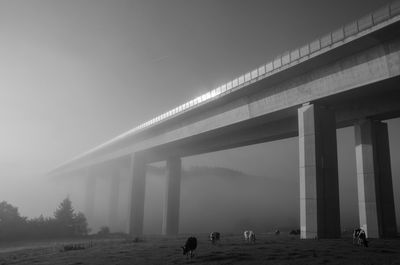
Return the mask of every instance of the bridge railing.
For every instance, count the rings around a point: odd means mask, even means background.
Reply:
[[[223,96],[250,84],[306,60],[337,46],[357,37],[360,32],[367,31],[376,25],[383,24],[388,20],[396,16],[400,15],[400,1],[395,1],[388,5],[379,9],[374,12],[363,17],[301,47],[284,53],[278,56],[273,60],[267,63],[216,88],[169,111],[166,112],[138,126],[120,137],[138,131],[142,130],[148,127],[161,122],[167,119],[180,114],[205,103]]]

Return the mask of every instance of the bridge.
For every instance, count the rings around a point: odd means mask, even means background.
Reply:
[[[167,183],[162,232],[166,235],[178,234],[181,172],[181,161],[182,157],[293,137],[299,138],[300,213],[301,238],[331,238],[340,236],[340,217],[336,129],[353,126],[355,132],[359,215],[360,225],[366,230],[368,237],[388,237],[397,235],[387,125],[382,121],[400,116],[400,2],[397,1],[301,47],[278,56],[273,60],[205,94],[160,115],[55,168],[50,174],[65,176],[79,174],[88,176],[87,192],[89,197],[93,195],[93,178],[105,164],[115,169],[108,173],[112,179],[118,179],[118,170],[122,168],[129,169],[132,180],[129,229],[130,235],[137,236],[143,233],[146,164],[166,160],[167,170]],[[116,185],[112,184],[114,191],[114,207],[118,198]],[[93,208],[94,200],[88,199],[88,208]]]

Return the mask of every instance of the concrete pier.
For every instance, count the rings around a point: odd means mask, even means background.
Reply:
[[[86,187],[85,190],[85,204],[84,213],[87,219],[89,226],[93,225],[94,217],[95,198],[96,194],[96,173],[94,169],[95,168],[88,168],[86,172],[86,176],[85,183]]]
[[[167,171],[166,192],[164,206],[162,232],[163,235],[177,235],[179,230],[179,217],[180,197],[181,175],[181,159],[176,157],[167,159]]]
[[[336,136],[336,127],[335,116],[333,112],[321,106],[309,104],[306,104],[298,109],[299,143],[300,190],[300,216],[301,238],[305,239],[310,238],[329,238],[340,237],[340,218],[338,176],[337,149]]]
[[[367,119],[358,121],[355,125],[355,132],[357,171],[358,194],[360,226],[366,230],[367,236],[371,238],[392,237],[397,234],[392,181],[389,144],[387,124],[379,121],[373,121]]]
[[[112,232],[116,232],[119,227],[119,217],[118,213],[120,192],[119,193],[120,187],[120,181],[121,177],[120,168],[115,168],[111,170],[110,181],[109,212],[109,227]]]
[[[144,206],[145,194],[145,186],[146,168],[146,164],[143,158],[140,155],[134,154],[132,155],[131,168],[132,183],[131,196],[131,206],[130,213],[129,230],[129,234],[134,237],[143,235]]]

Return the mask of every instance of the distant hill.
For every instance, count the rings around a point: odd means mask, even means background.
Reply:
[[[299,229],[299,199],[300,193],[298,179],[280,179],[273,176],[261,176],[253,175],[240,171],[221,167],[199,166],[194,166],[183,170],[181,189],[181,206],[180,231],[184,233],[195,232],[204,232],[215,230],[230,232],[251,229],[264,232],[273,231],[276,227],[282,230]],[[164,177],[166,173],[165,167],[149,166],[148,172],[151,177],[148,182],[148,190],[147,209],[148,216],[146,220],[147,227],[145,232],[150,233],[161,232],[162,216],[165,187]],[[349,203],[342,205],[342,226],[352,228],[357,221],[353,205],[356,201],[352,200],[353,204]],[[341,198],[347,201],[349,196],[354,194],[354,191],[342,190]]]
[[[247,176],[246,174],[240,171],[235,170],[221,167],[215,167],[199,166],[195,166],[183,171],[183,176],[187,178],[195,177],[208,176],[216,176],[226,178],[238,178]]]
[[[243,172],[231,169],[220,167],[197,166],[193,166],[188,169],[183,169],[182,176],[187,178],[194,177],[209,175],[224,177],[242,177],[247,175],[243,173]],[[147,165],[147,172],[150,174],[156,175],[160,175],[162,176],[166,174],[166,168],[164,167],[160,167],[151,165]]]
[[[253,179],[267,179],[273,181],[285,182],[288,180],[282,180],[267,176],[263,176],[251,175],[237,170],[221,167],[199,166],[193,166],[188,169],[183,169],[182,175],[182,179],[188,179],[193,178],[210,176],[217,177],[223,179],[229,179],[233,180],[246,179],[250,178]],[[166,167],[161,167],[150,165],[148,165],[147,170],[148,174],[159,176],[165,176],[166,172]]]
[[[221,167],[195,166],[183,170],[182,175],[180,214],[180,229],[181,233],[198,232],[205,232],[215,230],[228,232],[241,231],[245,229],[252,229],[265,232],[278,228],[289,227],[293,229],[298,228],[299,208],[298,196],[299,191],[298,184],[294,181],[283,181],[274,177],[252,175],[236,170]],[[162,180],[166,172],[165,167],[158,167],[151,165],[148,169],[149,178],[148,179],[146,204],[147,216],[145,221],[146,225],[145,229],[146,233],[159,233],[161,228],[165,184]]]

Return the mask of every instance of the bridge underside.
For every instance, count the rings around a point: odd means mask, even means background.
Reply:
[[[294,107],[225,127],[211,131],[178,141],[172,142],[149,149],[140,153],[145,157],[148,163],[166,160],[170,156],[182,157],[217,151],[288,138],[298,136],[298,115],[297,110],[301,105]],[[374,120],[385,120],[393,118],[400,117],[400,77],[396,77],[386,80],[334,95],[326,99],[320,99],[311,103],[321,105],[333,111],[336,117],[336,128],[341,128],[354,125],[358,120],[368,118]]]

